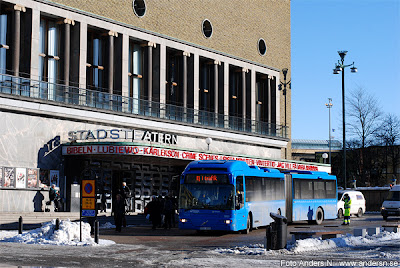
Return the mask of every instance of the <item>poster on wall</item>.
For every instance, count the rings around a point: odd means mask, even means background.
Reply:
[[[15,169],[13,168],[8,167],[4,167],[3,187],[12,188],[14,187],[15,177]]]
[[[16,168],[16,188],[26,188],[26,168]]]
[[[3,167],[0,167],[0,188],[3,187]]]
[[[36,169],[28,169],[27,172],[27,187],[30,188],[37,188],[38,186],[38,170]]]
[[[50,170],[50,186],[54,184],[55,184],[56,187],[59,187],[59,171],[57,170]]]
[[[39,181],[39,187],[43,187],[50,186],[49,174],[49,170],[40,169],[40,171],[39,176],[40,174]]]

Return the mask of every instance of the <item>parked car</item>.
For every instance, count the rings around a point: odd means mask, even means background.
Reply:
[[[382,204],[381,209],[381,213],[383,217],[384,221],[385,219],[386,221],[389,216],[400,216],[400,185],[396,185],[391,188],[387,197]]]
[[[344,202],[343,197],[346,192],[350,197],[351,201],[350,214],[355,216],[360,217],[365,213],[366,209],[366,202],[363,194],[359,191],[349,190],[345,190],[347,191],[338,191],[338,201],[337,205],[338,213],[337,212],[338,218],[343,218],[344,212]]]

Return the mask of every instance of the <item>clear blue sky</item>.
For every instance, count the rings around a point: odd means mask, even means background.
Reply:
[[[350,64],[354,61],[359,73],[351,73],[348,67],[345,71],[345,89],[347,97],[349,91],[357,87],[362,88],[377,99],[384,113],[392,113],[400,117],[400,0],[291,0],[291,44],[292,116],[292,139],[329,139],[329,119],[328,110],[325,105],[329,97],[333,99],[333,106],[331,110],[331,125],[336,131],[332,134],[335,139],[342,140],[342,115],[341,74],[335,76],[332,71],[336,62],[340,59],[337,50],[348,50],[344,64]]]

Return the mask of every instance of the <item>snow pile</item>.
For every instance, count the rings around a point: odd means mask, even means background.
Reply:
[[[13,236],[9,234],[4,234],[9,232],[1,232],[0,238],[0,242],[8,242],[30,244],[42,244],[61,245],[84,246],[92,246],[97,245],[94,240],[90,235],[91,228],[90,224],[82,222],[82,242],[80,242],[80,222],[72,222],[69,220],[60,221],[59,230],[55,230],[56,219],[50,222],[46,223],[40,228],[25,232],[22,234],[17,234]],[[100,244],[110,244],[115,242],[102,240]]]
[[[320,238],[313,238],[298,240],[294,243],[289,243],[286,249],[265,251],[263,244],[259,244],[244,246],[239,246],[228,249],[222,249],[220,248],[213,250],[213,253],[225,254],[244,255],[283,254],[293,254],[312,251],[330,250],[338,248],[371,246],[378,246],[383,245],[388,242],[392,243],[397,240],[400,244],[400,233],[387,232],[383,232],[377,235],[362,237],[357,237],[349,235],[344,237],[324,240]],[[385,256],[381,252],[382,257],[394,257],[392,254]]]
[[[296,253],[308,251],[324,250],[345,247],[371,246],[379,245],[388,241],[399,240],[400,243],[400,233],[384,232],[377,235],[362,237],[357,237],[349,235],[345,237],[323,240],[320,238],[313,238],[298,240],[292,245],[288,247],[290,251]]]
[[[113,229],[117,227],[109,222],[107,222],[98,227],[101,229]]]

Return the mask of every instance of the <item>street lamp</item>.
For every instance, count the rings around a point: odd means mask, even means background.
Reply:
[[[338,74],[342,71],[342,107],[343,127],[343,167],[344,185],[344,189],[346,189],[346,185],[347,181],[346,176],[346,145],[345,126],[345,97],[344,76],[344,71],[346,67],[348,67],[352,66],[352,68],[350,68],[352,73],[357,73],[357,69],[354,65],[354,61],[353,63],[349,65],[345,65],[344,63],[344,59],[347,53],[347,51],[338,51],[338,53],[341,59],[340,60],[339,59],[337,64],[335,64],[335,69],[333,69],[333,74]]]
[[[332,100],[332,98],[328,98],[328,100],[329,102],[325,104],[326,106],[329,110],[329,164],[331,164],[331,109],[333,105],[331,102]]]
[[[280,82],[279,89],[280,91],[281,89],[284,96],[285,110],[285,133],[287,136],[287,117],[286,98],[287,88],[288,86],[290,90],[291,88],[291,83],[290,79],[287,83],[287,78],[288,68],[283,68],[282,70],[284,78],[284,82]],[[287,148],[285,151],[285,157],[287,160]],[[282,87],[283,85],[283,89]]]

